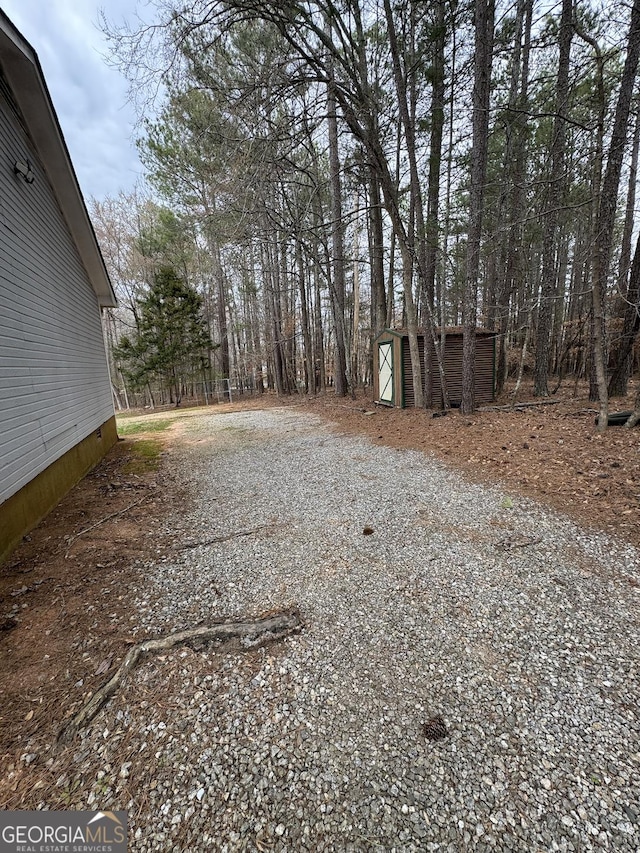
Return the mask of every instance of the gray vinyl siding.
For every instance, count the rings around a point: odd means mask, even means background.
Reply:
[[[112,416],[113,405],[103,340],[99,304],[41,164],[18,119],[4,97],[0,93],[0,502],[4,501]],[[30,185],[13,173],[13,164],[18,159],[31,161],[36,180]]]

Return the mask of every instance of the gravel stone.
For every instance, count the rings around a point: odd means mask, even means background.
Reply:
[[[374,446],[363,438],[341,435],[320,419],[286,408],[184,418],[184,443],[167,458],[194,504],[177,506],[163,533],[176,540],[175,558],[146,562],[144,587],[138,590],[139,631],[161,635],[203,622],[254,615],[295,604],[304,616],[305,630],[283,642],[251,650],[183,648],[144,662],[129,679],[132,683],[83,734],[81,747],[99,760],[105,775],[89,786],[101,808],[129,807],[131,850],[310,851],[609,850],[634,853],[640,848],[640,808],[639,553],[625,541],[587,530],[531,501],[474,483],[425,454]],[[423,734],[424,723],[438,714],[446,721],[447,737],[431,742]],[[139,803],[129,799],[135,783],[145,794]]]

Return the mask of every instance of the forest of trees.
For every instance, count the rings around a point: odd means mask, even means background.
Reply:
[[[605,426],[609,397],[624,394],[637,363],[640,320],[640,255],[635,218],[640,119],[637,76],[640,47],[640,0],[604,6],[572,0],[552,4],[521,0],[501,5],[492,0],[273,0],[192,1],[182,5],[157,2],[155,24],[118,27],[104,22],[116,63],[127,73],[141,116],[139,145],[149,187],[92,205],[91,214],[121,306],[105,319],[118,402],[179,400],[182,393],[204,399],[222,378],[237,390],[347,394],[372,383],[372,341],[386,326],[407,328],[417,406],[428,404],[421,387],[424,373],[440,370],[446,327],[464,327],[463,411],[472,412],[475,333],[478,326],[496,332],[498,392],[520,367],[530,371],[538,397],[553,394],[565,376],[587,380]],[[187,350],[199,355],[177,361],[172,372],[140,368],[144,361],[145,307],[163,275],[199,300]],[[436,364],[419,364],[418,328],[433,337]]]

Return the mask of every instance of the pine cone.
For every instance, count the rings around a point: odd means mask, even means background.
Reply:
[[[445,722],[441,715],[436,715],[427,721],[424,725],[424,733],[427,739],[431,741],[441,740],[447,736],[447,730]]]

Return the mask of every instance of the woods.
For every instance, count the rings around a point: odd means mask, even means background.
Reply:
[[[640,47],[640,2],[608,9],[568,0],[551,7],[524,0],[512,4],[383,2],[192,2],[183,6],[155,3],[155,24],[117,26],[104,20],[115,62],[127,73],[141,109],[140,149],[149,183],[131,196],[93,203],[92,216],[121,305],[106,321],[118,402],[178,402],[184,393],[205,401],[224,383],[240,392],[319,393],[329,389],[340,397],[372,384],[373,341],[386,326],[407,328],[416,407],[429,406],[430,372],[439,372],[447,406],[442,360],[447,328],[464,326],[463,411],[472,412],[475,329],[491,330],[496,336],[497,390],[522,367],[532,372],[536,396],[547,397],[567,376],[590,381],[592,399],[599,399],[601,429],[607,424],[608,395],[624,393],[638,363],[640,259],[634,230],[639,127],[637,72]],[[132,341],[145,348],[144,309],[163,270],[170,270],[201,303],[197,368],[140,374],[133,366]],[[433,342],[421,360],[417,337],[424,331]]]

